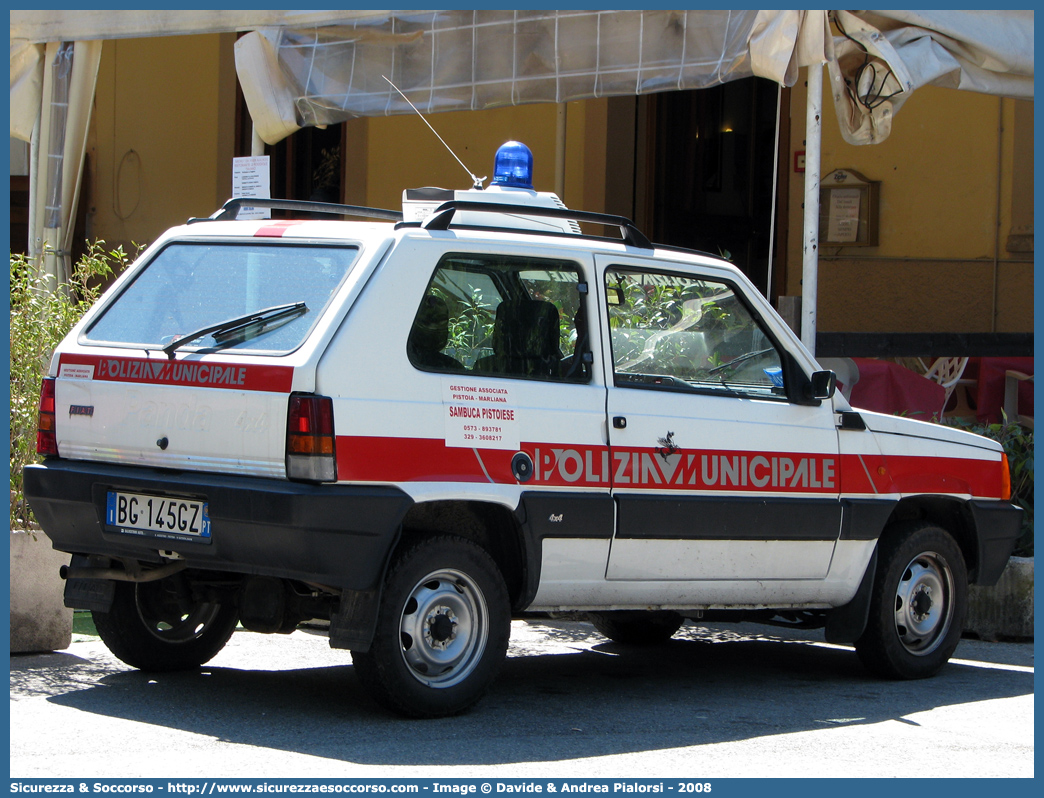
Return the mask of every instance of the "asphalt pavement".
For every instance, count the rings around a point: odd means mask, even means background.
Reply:
[[[365,695],[353,672],[349,652],[330,649],[324,635],[300,630],[286,636],[237,631],[226,648],[198,672],[143,674],[116,660],[96,637],[77,634],[69,650],[11,657],[11,778],[321,778],[346,777],[441,778],[672,777],[698,779],[733,777],[1030,777],[1034,775],[1033,644],[962,640],[953,660],[935,678],[914,682],[883,682],[867,674],[851,649],[825,644],[820,633],[756,625],[687,625],[664,647],[635,651],[604,640],[586,623],[564,620],[514,621],[509,656],[497,682],[478,706],[458,717],[424,721],[405,720],[385,713]]]

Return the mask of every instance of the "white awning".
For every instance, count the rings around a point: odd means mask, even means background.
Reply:
[[[855,145],[881,142],[889,135],[892,117],[914,89],[930,84],[1029,99],[1033,96],[1033,11],[848,12],[844,11],[513,11],[465,11],[397,12],[332,25],[270,28],[249,33],[236,43],[237,72],[260,136],[271,144],[302,126],[334,124],[353,117],[409,113],[409,106],[384,79],[387,75],[421,111],[476,110],[537,102],[556,102],[697,88],[755,75],[793,86],[799,67],[826,62],[830,68],[831,90],[844,138]]]
[[[590,11],[216,11],[12,10],[11,17],[12,136],[26,139],[39,107],[40,42],[251,30],[236,43],[237,69],[253,120],[263,139],[272,144],[303,126],[336,123],[353,117],[407,113],[411,109],[381,77],[386,74],[425,112],[481,109],[536,102],[553,102],[704,87],[754,74],[793,86],[800,66],[826,62],[843,135],[852,144],[876,143],[887,138],[894,114],[914,89],[931,84],[1028,99],[1033,97],[1033,11],[726,11],[704,10]]]
[[[11,10],[11,40],[20,39],[32,43],[110,39],[246,31],[265,27],[308,26],[338,24],[368,16],[386,17],[397,12],[382,10],[308,11],[266,10],[96,10],[67,9],[63,10]]]
[[[39,113],[42,96],[45,45],[41,44],[32,44],[23,40],[11,40],[10,67],[11,92],[10,103],[10,117],[11,137],[25,141],[29,141]]]
[[[828,61],[833,99],[844,139],[853,144],[869,144],[883,141],[889,135],[893,116],[914,90],[927,84],[1023,99],[1033,99],[1034,11],[932,11],[831,11],[839,36],[833,38],[834,54]]]
[[[302,126],[335,124],[357,116],[380,116],[412,112],[408,104],[384,78],[392,80],[422,112],[478,110],[531,103],[559,103],[593,98],[701,88],[757,74],[788,85],[796,80],[798,66],[826,61],[826,12],[776,11],[537,11],[475,10],[459,11],[402,12],[329,26],[263,29],[240,38],[236,46],[237,71],[257,132],[270,145]]]

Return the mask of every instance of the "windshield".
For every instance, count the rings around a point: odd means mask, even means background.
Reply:
[[[358,253],[357,247],[226,243],[174,243],[161,250],[87,330],[82,340],[88,343],[159,349],[193,335],[182,347],[183,351],[219,347],[223,349],[283,352],[297,348],[349,271]],[[250,334],[232,338],[220,332],[222,323],[281,306],[304,304],[308,311],[289,314],[278,323],[258,327]],[[200,335],[200,331],[216,327],[217,331]]]

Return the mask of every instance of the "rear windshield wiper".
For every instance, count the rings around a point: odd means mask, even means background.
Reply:
[[[222,344],[237,338],[244,338],[250,333],[259,334],[276,322],[283,320],[287,321],[308,311],[305,302],[295,302],[271,307],[233,318],[200,329],[180,337],[161,348],[172,360],[177,349],[207,335],[212,335],[217,343]]]

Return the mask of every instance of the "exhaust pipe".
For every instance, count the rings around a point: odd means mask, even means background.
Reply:
[[[184,570],[188,565],[184,562],[175,562],[152,569],[131,571],[109,568],[94,568],[74,567],[63,565],[59,570],[59,575],[62,580],[77,579],[94,579],[123,581],[140,583],[160,580]]]

